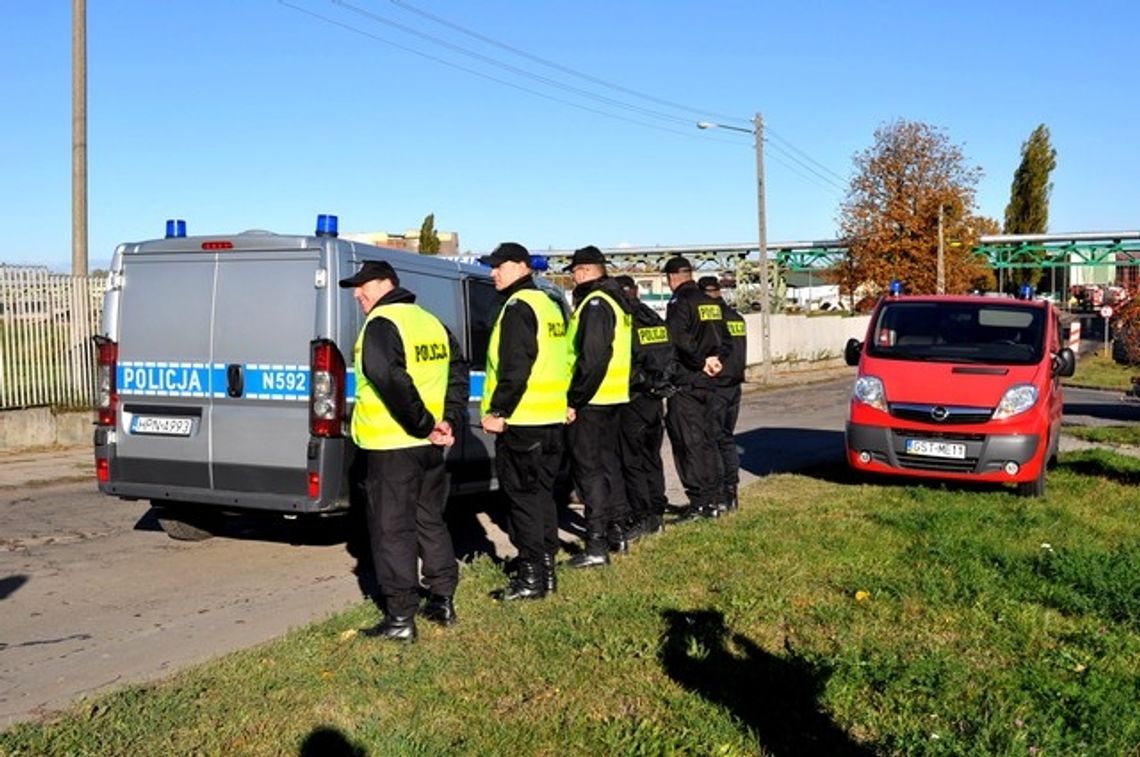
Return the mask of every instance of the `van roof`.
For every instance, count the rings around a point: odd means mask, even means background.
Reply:
[[[451,259],[444,259],[394,248],[381,247],[334,237],[321,237],[309,235],[284,235],[262,230],[250,230],[234,234],[204,235],[157,239],[120,245],[117,251],[126,255],[171,254],[199,255],[204,253],[225,255],[246,252],[315,250],[330,245],[340,247],[358,260],[381,259],[392,263],[397,269],[427,273],[452,271],[489,276],[489,269],[477,263],[466,263]]]
[[[983,294],[981,295],[909,295],[887,296],[882,299],[884,304],[895,302],[965,304],[976,304],[1029,307],[1034,308],[1044,308],[1052,304],[1047,300],[1027,300],[991,294]]]

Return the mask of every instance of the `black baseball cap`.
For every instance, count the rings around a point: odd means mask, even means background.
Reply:
[[[720,286],[719,280],[714,276],[704,276],[697,280],[697,286],[702,290],[714,289],[719,290]]]
[[[394,268],[388,262],[367,260],[353,276],[339,280],[339,286],[343,288],[350,288],[360,286],[369,281],[377,279],[386,279],[392,281],[394,285],[399,285],[399,278]]]
[[[615,277],[615,282],[623,289],[636,289],[637,285],[633,278],[627,275],[622,275]]]
[[[595,246],[589,245],[578,249],[574,252],[570,262],[563,270],[570,271],[576,266],[582,264],[595,264],[606,265],[606,259],[603,253]]]
[[[676,256],[667,260],[662,271],[667,274],[687,271],[692,272],[692,264],[688,259],[680,256]]]
[[[523,245],[513,242],[503,242],[492,253],[479,257],[479,262],[489,267],[494,268],[508,261],[525,263],[529,266],[531,262],[529,251]]]

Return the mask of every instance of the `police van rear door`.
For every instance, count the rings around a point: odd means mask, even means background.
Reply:
[[[117,382],[122,404],[122,424],[117,443],[116,477],[125,482],[196,488],[210,488],[209,452],[211,375],[211,348],[212,298],[215,268],[213,255],[196,251],[149,252],[131,255],[125,262],[119,321],[119,354]]]
[[[317,329],[318,295],[328,290],[318,286],[320,249],[242,250],[238,249],[218,255],[211,349],[214,364],[224,377],[223,390],[215,395],[211,419],[213,488],[223,490],[306,496],[306,452],[309,439],[309,349]]]

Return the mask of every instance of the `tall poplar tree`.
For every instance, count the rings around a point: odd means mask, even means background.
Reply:
[[[1048,227],[1049,198],[1053,187],[1049,176],[1056,166],[1056,150],[1051,146],[1049,129],[1043,124],[1039,124],[1021,148],[1022,159],[1012,181],[1010,201],[1005,210],[1004,234],[1044,234]],[[1012,275],[1013,280],[1036,285],[1042,274],[1042,269],[1025,268],[1015,270]]]
[[[421,226],[419,237],[419,254],[434,255],[438,253],[440,249],[440,240],[435,230],[434,215],[433,213],[426,216]]]

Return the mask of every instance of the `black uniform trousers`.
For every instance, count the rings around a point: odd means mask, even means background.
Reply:
[[[712,413],[711,388],[686,386],[667,400],[666,428],[670,439],[677,471],[691,506],[702,507],[719,502],[721,494],[719,487],[721,462],[714,434],[714,420]]]
[[[579,497],[584,504],[587,530],[586,549],[591,552],[606,551],[605,531],[612,522],[624,526],[629,516],[622,478],[619,444],[621,405],[588,405],[576,411],[576,419],[569,427],[568,433],[575,487]]]
[[[735,384],[730,386],[716,386],[711,395],[711,402],[715,419],[714,430],[721,464],[720,471],[719,494],[727,499],[735,495],[739,482],[739,467],[740,461],[735,439],[735,428],[739,414],[741,397],[741,384]]]
[[[518,551],[520,561],[540,562],[544,554],[556,554],[559,545],[557,509],[553,493],[553,485],[558,472],[563,445],[564,423],[535,426],[510,425],[495,439],[496,471],[500,488],[509,500],[508,530],[511,541]]]
[[[387,614],[403,617],[413,616],[418,608],[420,587],[416,557],[422,558],[423,581],[434,595],[453,596],[458,582],[458,567],[450,534],[443,516],[448,494],[448,481],[441,447],[432,445],[394,450],[364,451],[367,456],[365,489],[367,493],[367,519],[375,571]]]
[[[663,401],[640,392],[632,393],[630,403],[621,406],[621,428],[620,447],[626,497],[632,519],[640,519],[648,515],[662,515],[667,502],[661,449],[664,436]]]

